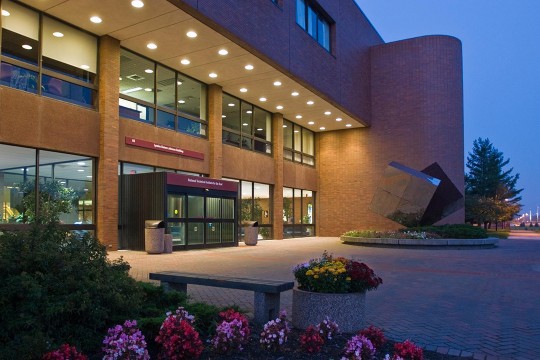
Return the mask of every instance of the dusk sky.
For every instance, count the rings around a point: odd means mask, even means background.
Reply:
[[[480,137],[489,139],[497,149],[510,159],[509,167],[513,167],[515,173],[520,173],[519,188],[524,188],[521,213],[532,211],[534,221],[540,204],[540,13],[540,0],[355,0],[385,41],[389,42],[426,35],[451,35],[461,40],[463,49],[465,156],[472,150],[473,141]]]

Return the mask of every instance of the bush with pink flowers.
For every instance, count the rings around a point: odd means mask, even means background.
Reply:
[[[250,331],[248,320],[245,316],[234,310],[230,309],[220,313],[219,315],[222,319],[221,323],[216,328],[216,335],[212,338],[211,343],[215,351],[219,353],[230,353],[236,351],[242,351],[245,344],[249,341]]]
[[[318,329],[314,326],[310,325],[300,337],[299,340],[301,349],[306,352],[310,354],[314,354],[320,352],[324,344],[324,340],[321,336]]]
[[[364,336],[360,335],[356,335],[348,341],[345,347],[343,356],[342,356],[341,360],[364,360],[373,358],[376,350],[371,341]]]
[[[88,357],[78,352],[75,346],[71,346],[68,344],[62,344],[59,349],[49,352],[44,355],[42,359],[45,360],[88,360]]]
[[[126,320],[123,325],[117,325],[109,329],[108,330],[108,334],[103,341],[103,345],[102,349],[105,354],[102,360],[115,360],[119,359],[140,360],[149,360],[150,358],[147,349],[147,344],[144,336],[137,327],[137,322],[135,321]]]
[[[394,346],[394,354],[391,360],[396,360],[400,359],[405,360],[423,360],[423,352],[422,348],[418,346],[409,340],[405,340],[404,342],[400,343],[396,343]]]
[[[288,336],[291,330],[289,323],[286,318],[286,311],[281,311],[279,317],[274,320],[271,320],[264,325],[263,330],[260,336],[260,343],[263,348],[274,351],[278,351],[283,349],[288,340]]]
[[[162,325],[158,335],[155,340],[161,347],[161,351],[159,355],[160,359],[176,360],[187,359],[198,359],[204,348],[202,342],[199,337],[199,333],[193,328],[194,317],[189,314],[183,307],[179,307],[174,314],[168,311],[167,316]]]

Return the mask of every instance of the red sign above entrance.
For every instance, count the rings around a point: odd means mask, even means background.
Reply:
[[[167,185],[173,185],[191,187],[210,189],[217,190],[227,191],[238,192],[238,183],[233,181],[227,181],[223,180],[204,177],[191,176],[187,175],[171,173],[167,173]]]
[[[204,154],[202,153],[183,149],[176,147],[165,145],[143,140],[125,136],[125,144],[127,145],[149,149],[150,149],[162,152],[174,154],[201,160],[204,160]]]

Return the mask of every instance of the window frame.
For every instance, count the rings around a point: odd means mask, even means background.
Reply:
[[[291,142],[292,147],[285,146],[285,141],[283,141],[284,145],[283,147],[284,151],[284,160],[290,161],[311,167],[315,167],[316,163],[315,158],[315,154],[312,155],[304,152],[304,132],[308,132],[312,134],[313,138],[313,145],[314,151],[316,147],[315,140],[315,132],[314,132],[291,121],[284,118],[283,123],[284,126],[291,126],[292,131]],[[298,137],[300,141],[299,145],[295,143],[295,136],[294,129],[295,127],[300,129],[300,133]],[[306,161],[306,159],[312,159],[312,164]],[[290,158],[286,157],[286,154],[291,154]],[[301,150],[296,150],[298,148]]]
[[[296,0],[295,3],[296,8],[295,23],[301,28],[323,48],[327,51],[332,54],[332,34],[334,30],[335,22],[324,10],[320,5],[313,0]],[[327,24],[328,34],[328,39],[324,38],[324,34],[319,34],[319,24]],[[303,4],[304,15],[300,17],[298,12],[299,10],[299,3]],[[310,14],[315,15],[314,22],[310,21]],[[314,35],[310,31],[313,26]],[[328,41],[328,47],[325,46],[326,40]],[[302,23],[299,22],[299,19],[303,19]]]

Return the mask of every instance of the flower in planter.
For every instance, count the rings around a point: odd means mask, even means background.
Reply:
[[[244,347],[241,347],[249,341],[250,331],[248,320],[245,316],[231,309],[229,309],[219,314],[223,321],[216,327],[216,334],[211,341],[212,345],[217,352],[224,353],[229,353],[235,351],[242,351]]]
[[[321,336],[317,328],[311,325],[310,325],[300,337],[299,339],[301,348],[308,353],[313,354],[320,352],[324,343],[324,339]]]
[[[325,251],[320,258],[312,259],[307,263],[301,264],[295,267],[293,272],[298,284],[300,290],[323,293],[341,293],[362,292],[376,289],[382,283],[382,279],[375,275],[374,271],[366,264],[350,259],[339,257],[334,258],[333,256]]]
[[[382,330],[372,325],[371,324],[368,328],[364,329],[363,329],[357,334],[363,336],[370,340],[375,348],[378,349],[382,347],[386,342],[386,339]]]
[[[200,340],[198,332],[193,327],[194,317],[185,311],[183,307],[179,307],[174,314],[168,311],[167,316],[161,327],[158,335],[155,340],[157,344],[161,344],[162,348],[158,358],[162,359],[176,360],[185,359],[197,359],[201,354],[204,348],[202,341]]]
[[[394,354],[391,360],[423,360],[423,350],[419,346],[408,340],[406,340],[402,343],[396,343],[394,346]]]
[[[146,348],[147,344],[144,336],[137,327],[137,322],[126,320],[123,325],[116,325],[115,327],[108,329],[108,333],[103,342],[104,345],[102,349],[105,354],[102,360],[130,359],[137,360],[149,360],[150,357]]]
[[[265,324],[261,333],[260,338],[260,343],[263,348],[270,350],[277,351],[282,349],[288,340],[288,336],[291,330],[289,323],[286,318],[286,311],[281,311],[279,317],[274,320],[271,320]]]
[[[356,335],[348,341],[345,347],[343,356],[342,356],[341,360],[358,360],[373,359],[376,350],[371,341],[364,336],[360,335]]]
[[[68,344],[62,344],[59,349],[47,353],[43,356],[43,360],[88,360],[87,356],[84,355],[78,352],[75,346],[71,346]]]
[[[340,333],[339,327],[336,322],[333,321],[327,316],[325,320],[318,324],[317,327],[322,338],[326,340],[332,340],[333,336],[334,336]]]

